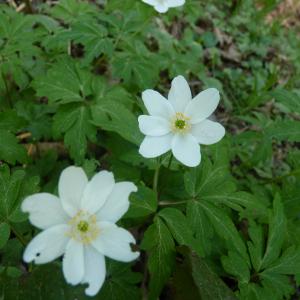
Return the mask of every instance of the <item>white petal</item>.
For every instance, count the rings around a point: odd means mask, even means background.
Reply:
[[[126,213],[130,205],[129,201],[129,197],[130,193],[137,191],[137,187],[133,183],[129,182],[120,182],[116,183],[111,193],[103,207],[99,211],[97,214],[97,220],[102,220],[110,222],[115,223]]]
[[[22,204],[21,208],[23,212],[29,212],[29,219],[32,224],[37,227],[41,229],[46,229],[52,226],[61,224],[65,224],[68,222],[69,218],[63,209],[59,198],[55,196],[48,193],[40,193],[29,196],[25,199]]]
[[[191,134],[197,139],[198,143],[206,145],[208,145],[216,143],[221,140],[224,136],[225,134],[225,130],[223,126],[219,123],[208,120],[205,120],[192,126],[192,129]]]
[[[161,155],[165,153],[171,149],[171,143],[173,135],[174,134],[170,133],[169,134],[157,137],[147,136],[146,136],[141,144],[139,149],[139,153],[146,158],[153,158]]]
[[[63,260],[63,273],[66,280],[69,284],[75,285],[79,283],[83,280],[85,270],[84,267],[84,248],[82,243],[80,243],[73,239],[69,239],[71,240],[68,242]]]
[[[129,262],[135,259],[139,256],[139,252],[134,252],[131,250],[130,243],[134,244],[135,240],[131,233],[124,229],[119,227],[114,224],[107,222],[99,222],[98,225],[100,229],[100,233],[97,239],[92,241],[92,245],[101,253],[106,256],[110,257],[112,259],[119,261],[125,262]]]
[[[199,144],[198,144],[196,139],[190,134],[178,134],[174,136],[172,143],[172,150],[173,154],[178,161],[189,167],[194,167],[200,164],[201,159],[200,148]]]
[[[159,0],[141,0],[145,3],[153,6],[157,5],[158,1]]]
[[[86,295],[90,296],[94,296],[98,293],[102,286],[104,282],[106,274],[106,269],[105,260],[104,256],[92,247],[88,246],[84,249],[85,272],[84,277],[82,281],[82,283],[86,283],[89,285],[85,290]]]
[[[59,195],[62,202],[62,205],[66,212],[72,217],[77,213],[80,208],[81,199],[85,188],[88,182],[88,178],[82,168],[72,166],[67,168],[62,172],[60,176],[58,190],[59,188]]]
[[[170,123],[169,121],[161,117],[142,115],[138,117],[139,127],[141,132],[146,135],[155,136],[159,136],[164,135],[170,132],[171,128]]]
[[[33,238],[26,248],[23,257],[24,261],[28,263],[33,261],[37,264],[42,264],[47,263],[54,260],[63,254],[69,239],[66,234],[69,229],[69,225],[58,225],[50,228],[40,233],[35,237]]]
[[[167,0],[167,3],[168,7],[177,7],[181,6],[185,4],[185,0]]]
[[[169,7],[165,4],[163,3],[158,3],[158,4],[154,6],[155,10],[160,13],[164,13],[167,12]]]
[[[84,191],[81,206],[82,209],[87,211],[92,214],[96,213],[104,204],[107,199],[113,188],[115,183],[113,173],[106,171],[101,171],[95,175],[87,185]]]
[[[145,90],[142,94],[142,98],[145,106],[150,115],[154,116],[158,116],[166,119],[170,119],[175,114],[174,110],[172,106],[166,98],[156,91],[148,89],[149,90]]]
[[[191,118],[191,123],[194,124],[202,121],[207,118],[214,112],[218,105],[220,98],[219,91],[214,88],[210,88],[203,91],[196,96],[189,104],[186,108],[184,114]]]
[[[187,82],[184,77],[180,75],[180,76],[175,77],[172,82],[170,92],[169,90],[168,100],[170,101],[176,112],[184,112],[186,107],[190,102],[192,98],[191,91]]]

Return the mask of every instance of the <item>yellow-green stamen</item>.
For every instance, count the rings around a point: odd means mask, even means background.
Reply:
[[[171,122],[171,127],[173,132],[181,133],[185,133],[189,131],[191,129],[191,125],[189,121],[191,119],[183,114],[184,113],[177,112]]]
[[[80,210],[73,218],[69,221],[70,229],[66,234],[75,240],[84,244],[89,244],[99,236],[100,230],[97,224],[97,219],[95,215],[92,215],[85,211]]]

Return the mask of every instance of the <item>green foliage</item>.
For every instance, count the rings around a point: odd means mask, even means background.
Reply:
[[[273,205],[273,210],[270,214],[269,221],[269,228],[265,246],[264,243],[263,227],[254,223],[250,224],[249,233],[251,240],[247,243],[253,269],[248,265],[245,262],[239,254],[235,252],[229,252],[227,256],[222,256],[222,265],[227,272],[237,278],[241,292],[240,297],[243,299],[249,297],[259,300],[261,296],[267,299],[283,299],[283,297],[289,297],[294,291],[289,282],[289,278],[285,275],[295,275],[299,272],[300,262],[300,250],[292,246],[283,251],[283,243],[286,237],[286,219],[284,215],[283,207],[279,196],[276,194]],[[251,270],[255,271],[251,274]]]
[[[140,273],[132,272],[129,264],[123,264],[110,261],[107,267],[108,275],[110,278],[104,285],[101,291],[95,299],[105,299],[114,300],[121,299],[119,300],[134,299],[132,300],[140,299],[141,295],[140,290],[136,286],[136,284],[141,282],[142,277]]]
[[[13,134],[9,132],[4,130],[0,130],[0,155],[2,159],[9,163],[14,164],[15,164],[17,160],[18,162],[22,163],[26,162],[27,158],[27,154],[25,148],[19,144],[17,138]]]
[[[24,275],[20,276],[19,275],[17,281],[9,269],[4,270],[0,276],[1,297],[9,300],[18,299],[38,299],[36,300],[45,299],[57,299],[61,300],[65,299],[70,300],[76,298],[80,300],[91,299],[87,296],[83,296],[82,292],[83,288],[75,288],[65,283],[62,275],[60,266],[57,264],[52,264],[54,265],[42,266],[35,269],[29,277]],[[133,285],[139,282],[141,278],[139,273],[134,273],[130,270],[128,265],[122,265],[114,263],[109,263],[107,271],[111,277],[111,279],[107,281],[99,295],[94,299],[106,299],[110,300],[121,299],[139,299],[139,290]],[[37,286],[37,288],[31,288]]]
[[[194,256],[190,256],[190,262],[192,270],[192,274],[193,278],[201,296],[201,299],[225,299],[232,300],[236,299],[233,293],[222,281],[205,261]]]
[[[95,142],[96,138],[96,130],[94,126],[90,123],[90,108],[83,105],[71,104],[69,105],[65,105],[60,108],[55,116],[53,124],[53,129],[54,135],[59,136],[60,134],[64,134],[64,142],[66,146],[70,149],[70,154],[73,159],[78,163],[82,163],[84,159],[85,155],[87,151],[87,141],[89,140]]]
[[[162,210],[161,210],[159,214],[160,217],[162,217],[166,223],[174,238],[179,245],[183,245],[188,246],[197,253],[200,254],[202,251],[200,243],[193,237],[193,232],[189,226],[187,219],[180,211],[174,208],[166,208]]]
[[[124,105],[111,101],[97,104],[93,106],[92,111],[93,123],[98,126],[108,131],[112,131],[117,133],[127,140],[133,143],[138,144],[142,141],[142,136],[138,129],[137,119]]]
[[[28,177],[23,170],[19,170],[12,172],[7,165],[2,165],[0,168],[0,231],[1,235],[0,242],[0,249],[4,247],[8,241],[10,236],[11,230],[16,234],[15,227],[15,223],[24,222],[27,218],[27,216],[21,212],[20,207],[21,203],[25,196],[37,192],[37,186],[39,181],[39,177]]]
[[[80,102],[85,100],[87,96],[91,95],[91,89],[90,85],[92,77],[90,73],[82,70],[74,61],[67,57],[61,57],[58,63],[51,67],[48,71],[46,75],[38,78],[33,82],[33,86],[37,92],[37,96],[41,97],[46,96],[50,102],[58,102],[62,104],[73,102]]]
[[[125,216],[125,217],[130,218],[136,218],[145,217],[150,215],[156,212],[157,206],[157,201],[156,194],[150,189],[146,187],[140,186],[138,188],[138,192],[133,194],[131,197],[130,202],[130,207],[128,211]]]
[[[147,299],[201,300],[219,299],[266,300],[296,299],[299,293],[300,247],[300,150],[300,56],[299,23],[296,17],[297,8],[290,9],[274,0],[209,1],[189,0],[181,8],[172,8],[165,14],[158,14],[153,8],[139,0],[121,1],[117,0],[101,1],[62,0],[46,2],[30,1],[32,8],[15,1],[0,5],[0,300],[53,299],[57,300],[86,299],[84,288],[66,285],[59,259],[44,266],[26,265],[21,259],[26,246],[37,232],[19,208],[25,197],[40,191],[56,194],[60,171],[70,164],[83,167],[90,178],[101,169],[113,171],[116,181],[133,181],[139,189],[130,196],[130,208],[119,222],[135,235],[141,255],[137,261],[127,264],[107,260],[107,276],[101,291],[94,299],[116,300]],[[221,92],[221,102],[213,117],[226,127],[226,138],[214,145],[201,145],[202,162],[196,168],[185,168],[167,153],[158,159],[146,159],[139,154],[138,148],[144,136],[138,128],[138,116],[146,112],[140,95],[146,89],[155,89],[167,96],[172,78],[183,74],[190,83],[193,95],[209,87],[216,87]]]
[[[151,226],[146,230],[143,241],[141,245],[142,249],[149,251],[148,266],[151,278],[149,285],[149,299],[156,299],[160,293],[165,283],[166,283],[170,276],[174,267],[175,259],[175,244],[173,240],[172,236],[170,232],[164,223],[160,218],[156,218]]]

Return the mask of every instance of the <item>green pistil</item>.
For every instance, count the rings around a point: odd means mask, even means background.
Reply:
[[[181,120],[179,119],[175,121],[175,127],[179,129],[184,129],[186,125],[186,121],[185,120]]]
[[[88,231],[89,227],[89,226],[88,222],[84,221],[80,221],[77,226],[78,230],[84,233]]]

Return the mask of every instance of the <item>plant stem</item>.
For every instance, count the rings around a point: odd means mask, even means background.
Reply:
[[[161,201],[157,204],[160,206],[163,206],[176,205],[184,204],[188,202],[190,200],[184,200],[182,201]]]
[[[158,182],[160,170],[161,164],[160,159],[158,159],[158,163],[154,174],[153,181],[153,190],[157,195]]]
[[[10,224],[11,230],[23,246],[26,246],[27,244],[27,243],[24,239],[21,234],[18,233],[14,227]]]
[[[173,159],[173,155],[172,152],[168,163],[167,169],[169,170]]]

